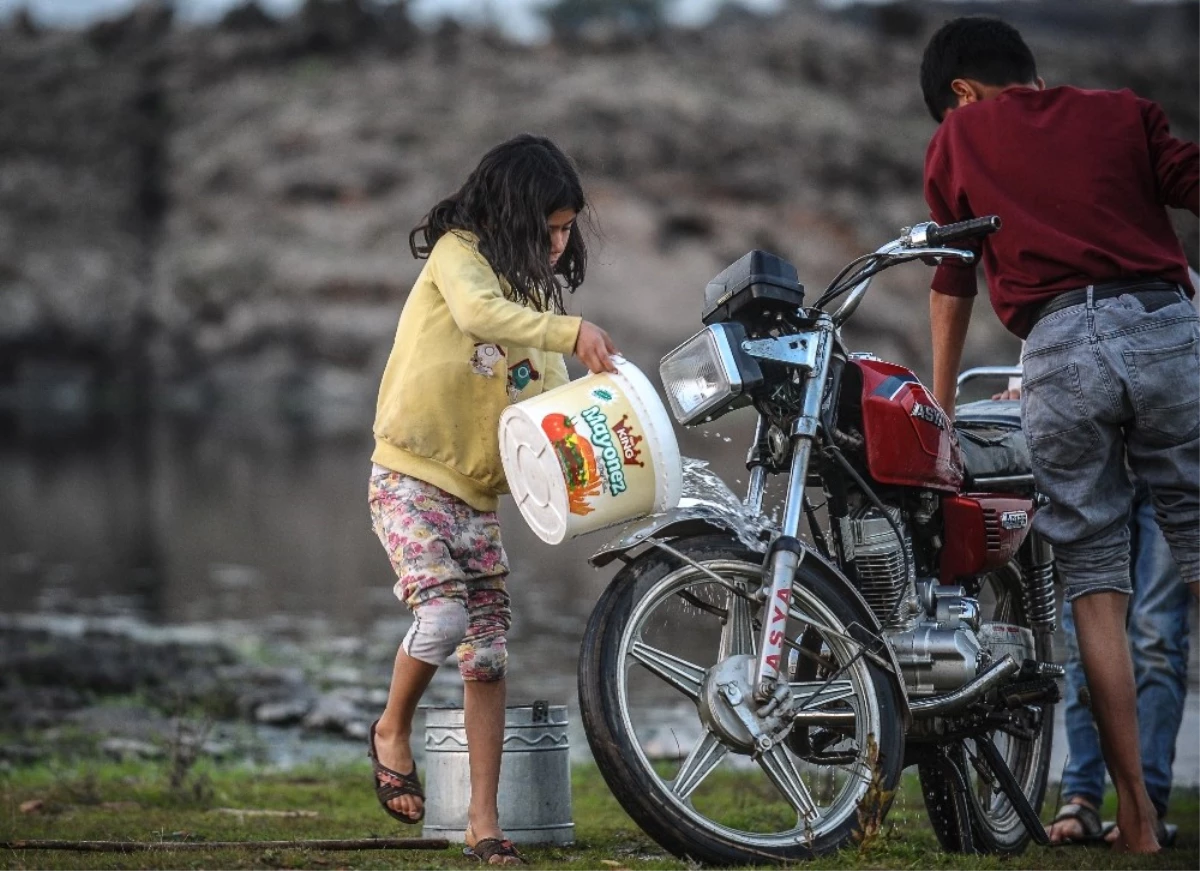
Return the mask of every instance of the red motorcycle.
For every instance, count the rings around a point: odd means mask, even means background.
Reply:
[[[1016,403],[982,402],[959,407],[954,425],[909,369],[845,349],[839,328],[856,311],[876,273],[903,262],[952,258],[971,264],[974,252],[949,246],[999,230],[999,218],[989,217],[941,227],[927,222],[847,266],[810,307],[792,265],[764,251],[750,252],[708,283],[702,330],[663,358],[659,373],[674,416],[683,425],[703,424],[745,405],[758,411],[758,427],[748,456],[749,488],[741,512],[719,511],[706,499],[642,521],[593,555],[593,565],[624,562],[590,616],[581,652],[579,686],[582,718],[595,759],[616,799],[646,832],[674,855],[721,865],[807,859],[872,835],[886,814],[903,768],[916,764],[928,814],[945,849],[968,852],[1015,853],[1045,836],[1037,815],[1044,797],[1060,668],[1052,663],[1055,610],[1052,551],[1029,526],[1038,504]],[[767,475],[787,475],[782,521],[776,529],[761,517]]]

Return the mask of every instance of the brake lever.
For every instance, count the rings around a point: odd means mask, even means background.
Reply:
[[[976,254],[969,250],[945,247],[926,248],[914,246],[910,236],[903,236],[879,248],[874,254],[896,263],[918,259],[934,265],[940,262],[938,258],[947,257],[956,258],[969,265],[975,262]],[[874,277],[873,274],[852,287],[842,305],[833,314],[834,325],[840,327],[856,310]]]
[[[935,258],[950,257],[962,260],[964,264],[973,264],[976,258],[976,253],[970,250],[945,247],[923,248],[911,247],[907,246],[896,251],[885,254],[889,259],[902,260],[920,259],[927,262]]]

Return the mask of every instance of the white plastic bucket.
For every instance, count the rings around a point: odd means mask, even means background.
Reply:
[[[505,409],[499,425],[500,451],[509,487],[527,524],[544,541],[551,544],[677,506],[682,491],[682,463],[671,420],[650,381],[630,362],[614,357],[619,374],[592,374]]]

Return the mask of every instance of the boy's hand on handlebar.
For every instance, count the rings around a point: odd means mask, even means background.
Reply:
[[[581,324],[573,353],[592,373],[607,372],[616,374],[617,370],[611,358],[613,354],[619,353],[606,331],[585,319]]]

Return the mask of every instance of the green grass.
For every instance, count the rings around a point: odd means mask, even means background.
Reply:
[[[362,765],[307,769],[284,774],[203,762],[194,766],[182,788],[170,789],[164,764],[92,762],[21,767],[0,773],[0,840],[38,839],[150,841],[242,841],[411,837],[417,833],[382,814],[369,788],[369,767]],[[971,857],[941,852],[927,822],[914,777],[905,781],[880,835],[871,844],[807,863],[812,869],[990,868],[1171,868],[1200,868],[1200,797],[1194,790],[1175,795],[1171,819],[1181,826],[1178,848],[1152,857],[1129,858],[1102,848],[1033,848],[1018,858]],[[0,850],[0,867],[61,869],[216,868],[389,868],[468,868],[476,865],[456,848],[432,851],[316,851],[301,846],[278,849],[161,850],[118,853],[28,850]],[[580,766],[573,772],[573,811],[577,840],[574,846],[525,849],[535,868],[645,869],[689,867],[660,850],[620,809],[593,766]],[[315,816],[237,816],[220,808],[315,812]],[[22,803],[41,801],[38,811],[22,812]],[[1111,799],[1104,816],[1113,817]]]

